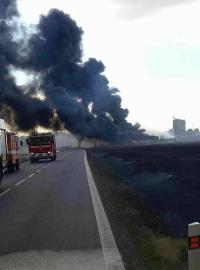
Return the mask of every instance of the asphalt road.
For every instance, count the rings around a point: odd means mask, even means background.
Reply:
[[[45,161],[33,164],[27,163],[22,164],[20,171],[15,173],[5,175],[0,193],[0,269],[40,269],[69,270],[88,269],[105,270],[105,264],[96,220],[90,192],[85,167],[83,151],[71,151],[59,153],[57,161],[53,162]]]

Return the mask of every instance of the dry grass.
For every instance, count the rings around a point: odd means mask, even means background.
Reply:
[[[154,257],[159,259],[163,261],[167,261],[171,264],[177,264],[181,262],[183,258],[184,254],[187,249],[187,246],[186,241],[185,241],[181,239],[177,239],[166,236],[160,236],[152,235],[150,239],[151,239],[151,243],[153,250],[152,254]]]

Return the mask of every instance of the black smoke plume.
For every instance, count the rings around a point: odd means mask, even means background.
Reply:
[[[10,73],[11,66],[15,66],[16,68],[21,65],[22,60],[18,52],[20,48],[20,43],[14,40],[15,30],[16,30],[12,21],[13,18],[18,15],[16,8],[16,2],[13,0],[1,0],[0,5],[0,106],[6,106],[10,108],[14,113],[15,121],[19,129],[24,130],[28,130],[32,128],[37,125],[41,125],[47,127],[49,126],[50,120],[53,116],[52,110],[47,102],[43,102],[35,98],[33,98],[27,92],[25,95],[24,89],[17,87],[14,79]]]
[[[13,16],[17,16],[18,14],[16,2],[15,0],[1,0],[0,3],[0,18],[3,19],[9,19],[13,17]]]
[[[134,126],[126,121],[129,111],[121,107],[121,97],[117,94],[119,90],[115,88],[110,88],[108,79],[104,75],[105,68],[102,62],[95,59],[90,59],[86,62],[82,62],[82,37],[83,31],[70,17],[61,11],[55,9],[51,10],[47,16],[41,16],[40,22],[36,27],[36,32],[30,36],[23,53],[21,55],[20,41],[13,38],[16,34],[12,25],[12,21],[18,14],[15,1],[7,0],[3,0],[0,4],[0,19],[1,17],[0,28],[1,33],[0,40],[0,82],[1,86],[0,99],[0,107],[5,106],[11,109],[14,114],[15,122],[19,129],[28,131],[38,125],[48,127],[59,128],[63,123],[67,130],[82,137],[94,138],[114,142],[126,142],[144,137],[144,131],[137,125]],[[14,79],[9,72],[11,67],[17,69],[23,69],[38,75],[39,81],[39,87],[34,84],[25,89],[17,87]],[[37,98],[38,91],[42,92],[46,98],[42,101]]]

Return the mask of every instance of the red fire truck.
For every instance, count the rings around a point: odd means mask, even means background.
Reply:
[[[0,118],[0,183],[1,185],[3,175],[5,171],[14,172],[15,170],[19,170],[20,166],[19,144],[19,140],[15,133],[8,132],[6,129],[4,120]]]
[[[11,172],[14,172],[15,170],[19,170],[20,166],[19,146],[19,140],[17,136],[13,133],[7,132],[7,166],[7,170]]]
[[[56,143],[54,134],[50,132],[51,133],[42,133],[34,132],[30,134],[28,140],[27,138],[27,142],[29,146],[30,161],[33,163],[34,162],[36,162],[41,159],[49,159],[52,161],[56,160]]]

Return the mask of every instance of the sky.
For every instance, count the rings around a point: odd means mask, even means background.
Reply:
[[[24,22],[28,24],[34,24],[38,22],[40,14],[47,14],[50,8],[61,9],[70,15],[84,31],[83,42],[84,60],[93,57],[103,61],[106,67],[106,73],[111,85],[120,89],[124,107],[128,108],[130,112],[128,120],[133,123],[138,122],[148,130],[166,131],[172,127],[172,120],[173,116],[187,120],[187,128],[200,127],[200,21],[200,0],[182,0],[78,0],[18,0],[18,6]]]

